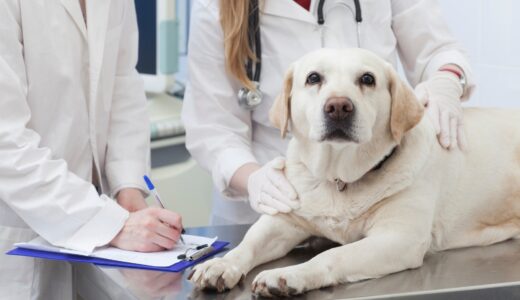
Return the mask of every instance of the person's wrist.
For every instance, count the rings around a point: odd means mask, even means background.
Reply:
[[[131,196],[135,197],[139,196],[143,196],[143,194],[141,190],[136,188],[123,188],[117,193],[116,197],[123,196]]]
[[[143,195],[142,191],[136,188],[124,188],[117,193],[116,198],[117,203],[130,212],[138,211],[147,207],[147,205]]]
[[[238,168],[232,177],[230,181],[230,187],[239,193],[244,196],[248,196],[249,192],[248,193],[249,182],[250,176],[262,167],[256,163],[248,163]]]
[[[446,72],[452,74],[457,77],[457,82],[461,87],[462,89],[461,96],[465,93],[466,87],[466,77],[464,72],[461,68],[456,65],[452,64],[447,64],[439,68],[439,72]]]

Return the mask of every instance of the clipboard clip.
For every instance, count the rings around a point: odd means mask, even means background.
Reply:
[[[204,244],[198,246],[194,248],[190,248],[186,249],[185,253],[177,256],[177,259],[185,261],[193,261],[198,259],[214,251],[214,247],[206,244]]]

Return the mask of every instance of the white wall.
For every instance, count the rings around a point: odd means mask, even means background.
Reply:
[[[479,106],[520,107],[520,1],[516,0],[439,0],[448,23],[453,33],[468,51],[477,83],[477,88],[468,105]]]

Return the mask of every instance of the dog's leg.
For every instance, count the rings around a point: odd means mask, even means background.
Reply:
[[[393,232],[382,232],[377,235],[373,235],[357,242],[328,250],[318,255],[309,261],[298,265],[264,271],[259,274],[253,281],[253,293],[266,297],[277,296],[287,296],[299,294],[306,291],[347,282],[353,282],[365,279],[376,278],[392,273],[411,268],[415,268],[421,265],[428,246],[424,238],[417,241],[415,237]]]
[[[408,203],[397,201],[391,209],[387,209],[386,205],[374,213],[373,217],[367,221],[369,227],[364,238],[356,242],[328,250],[323,252],[307,262],[293,266],[264,271],[259,274],[253,282],[253,293],[264,296],[287,296],[301,293],[310,290],[346,282],[351,282],[377,277],[411,268],[419,267],[422,263],[424,256],[430,245],[433,210]]]
[[[223,257],[210,260],[196,266],[189,278],[198,288],[202,289],[206,288],[215,289],[220,292],[233,287],[252,269],[256,266],[269,261],[276,259],[285,255],[298,244],[309,237],[309,233],[289,222],[284,217],[263,215],[248,231],[240,244]]]

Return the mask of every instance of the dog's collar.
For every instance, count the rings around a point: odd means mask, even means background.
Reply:
[[[384,156],[382,160],[377,163],[369,172],[375,171],[380,169],[384,164],[395,152],[397,148],[397,146],[395,146],[388,154]],[[333,181],[335,181],[336,187],[339,192],[343,192],[347,187],[347,183],[338,178],[337,178]]]
[[[380,169],[383,165],[395,152],[397,148],[397,146],[395,146],[378,164],[369,171],[374,171]]]

